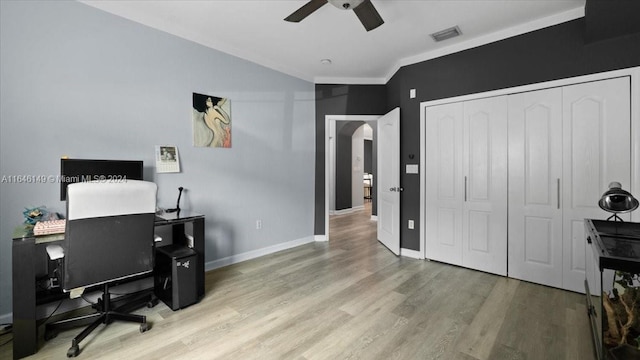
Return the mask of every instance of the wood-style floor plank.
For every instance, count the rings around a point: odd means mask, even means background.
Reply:
[[[135,313],[147,315],[153,329],[141,335],[136,324],[115,323],[106,328],[101,327],[81,343],[80,359],[398,359],[504,360],[511,359],[593,359],[593,351],[583,295],[435,262],[397,257],[376,241],[376,223],[370,220],[370,202],[363,210],[330,218],[330,242],[308,244],[208,272],[205,277],[206,296],[197,304],[175,312],[162,303],[152,309],[142,308]],[[28,359],[65,359],[71,339],[80,329],[62,332],[48,343],[41,339],[41,350]],[[13,343],[0,347],[0,359],[10,359]],[[0,343],[9,338],[2,336]]]

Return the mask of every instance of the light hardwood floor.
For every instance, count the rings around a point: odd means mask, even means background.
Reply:
[[[137,313],[147,315],[153,329],[141,335],[136,324],[115,323],[106,328],[101,327],[81,343],[80,359],[455,359],[459,360],[508,359],[593,359],[592,347],[583,295],[435,262],[396,257],[376,241],[376,223],[369,220],[369,204],[365,210],[331,218],[331,242],[308,244],[206,273],[206,295],[199,304],[174,312],[161,303],[153,309],[141,309]],[[72,338],[79,330],[69,330],[42,344],[40,351],[28,359],[64,359]],[[0,347],[0,359],[9,359],[13,343]]]

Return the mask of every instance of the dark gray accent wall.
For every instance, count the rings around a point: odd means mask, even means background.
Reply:
[[[352,186],[352,138],[355,131],[366,122],[362,121],[339,121],[336,125],[336,149],[335,153],[336,157],[335,186],[335,210],[341,210],[353,208],[352,199],[353,190]]]
[[[366,140],[365,138],[364,143],[364,173],[369,173],[369,174],[373,173],[373,141],[371,140]]]
[[[585,6],[585,23],[586,25],[585,38],[587,42],[593,42],[628,34],[640,32],[640,1],[634,0],[587,0]]]
[[[387,98],[385,85],[352,85],[330,84],[316,84],[316,128],[315,189],[315,235],[325,235],[325,182],[325,115],[383,115],[386,111],[386,102]]]
[[[493,43],[401,68],[386,85],[386,89],[364,85],[316,85],[316,234],[324,234],[324,116],[330,114],[383,114],[396,107],[401,107],[401,169],[408,164],[418,164],[420,160],[420,102],[506,88],[626,68],[640,65],[640,35],[636,33],[588,43],[585,36],[585,20],[582,18]],[[406,174],[401,170],[401,185],[405,189],[401,196],[401,224],[406,224],[409,219],[417,220],[415,230],[408,230],[401,226],[401,248],[416,250],[420,249],[419,228],[420,209],[419,176]],[[417,95],[416,99],[409,99],[409,89],[416,89]],[[386,93],[386,101],[381,101],[379,96]],[[386,107],[381,110],[378,105],[385,103]]]
[[[401,169],[408,163],[419,163],[420,137],[420,102],[481,92],[632,67],[640,65],[640,34],[632,34],[588,44],[585,40],[585,22],[582,18],[518,36],[401,68],[387,84],[387,110],[399,106],[401,110]],[[418,220],[420,216],[419,200],[419,176],[401,173],[401,186],[405,189],[401,196],[401,224],[406,224],[408,219]],[[419,224],[417,220],[415,230],[408,230],[401,225],[401,248],[418,250],[420,246]],[[416,89],[417,97],[409,100],[409,89]],[[421,168],[421,173],[430,170]],[[409,159],[410,155],[414,155],[414,160]]]

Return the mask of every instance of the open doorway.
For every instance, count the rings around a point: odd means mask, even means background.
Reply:
[[[375,135],[376,121],[381,116],[373,115],[327,115],[325,123],[325,169],[325,228],[326,240],[330,239],[330,214],[337,214],[368,209],[367,220],[376,219],[376,192],[375,181],[376,171],[375,167],[376,146]],[[350,145],[350,159],[342,163],[342,170],[336,171],[336,162],[337,156],[345,156],[336,154],[336,144],[348,137],[350,141],[354,142],[354,133],[362,145],[362,150],[358,149],[355,153]],[[351,185],[348,191],[342,191],[336,188],[336,177],[339,173],[348,178]],[[365,166],[364,143],[365,139],[371,142],[371,167],[366,167],[368,171],[365,176]]]

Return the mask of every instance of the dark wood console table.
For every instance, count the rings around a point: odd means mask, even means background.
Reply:
[[[13,316],[13,359],[19,359],[34,354],[38,349],[38,328],[56,308],[60,305],[56,313],[60,313],[86,306],[81,299],[70,299],[59,290],[55,291],[47,290],[39,279],[48,279],[48,260],[46,252],[46,245],[60,243],[62,238],[51,241],[51,237],[44,243],[41,238],[35,237],[13,238],[12,246]],[[156,247],[174,244],[184,244],[194,249],[197,254],[197,273],[196,283],[199,300],[204,296],[204,215],[182,210],[178,212],[161,214],[156,217],[155,228],[156,235],[160,236],[162,240],[155,243]],[[124,285],[139,290],[153,289],[153,280],[152,275]]]

